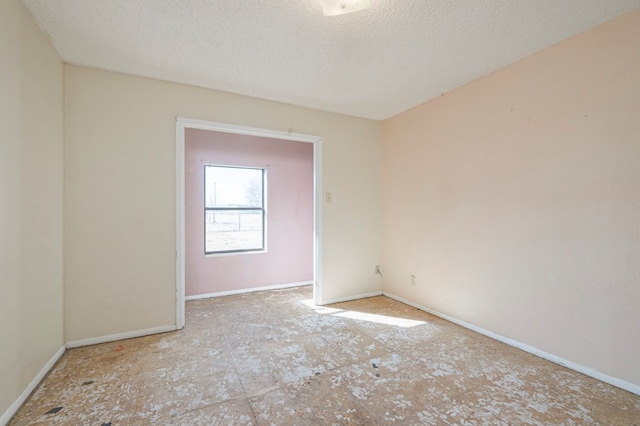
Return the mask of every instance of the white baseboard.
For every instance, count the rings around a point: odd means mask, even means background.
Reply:
[[[382,292],[386,296],[416,308],[460,326],[534,355],[601,381],[635,394],[640,396],[640,386],[584,366],[518,341],[506,337],[474,325],[418,304],[409,301],[403,298],[387,292]]]
[[[44,378],[49,371],[56,363],[64,353],[66,349],[63,345],[42,368],[29,384],[18,398],[6,411],[0,418],[0,425],[6,425],[19,409]]]
[[[186,301],[193,300],[211,298],[233,295],[255,292],[289,288],[296,287],[304,286],[313,284],[313,282],[297,282],[295,283],[291,283],[251,288],[234,290],[224,291],[219,292],[195,295],[186,296]]]
[[[69,348],[73,348],[98,344],[127,339],[168,332],[177,330],[176,325],[170,325],[168,326],[163,326],[140,330],[133,331],[98,337],[71,341],[67,342],[66,347]]]
[[[319,306],[322,306],[337,303],[355,300],[361,299],[378,296],[382,295],[384,293],[381,291],[376,291],[374,292],[344,297],[326,300],[322,300]]]

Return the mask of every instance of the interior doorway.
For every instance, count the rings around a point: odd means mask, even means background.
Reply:
[[[185,254],[186,243],[185,238],[186,221],[185,210],[185,155],[186,133],[187,129],[195,129],[265,138],[265,143],[269,143],[269,139],[274,139],[304,143],[309,143],[313,145],[313,291],[315,304],[319,304],[322,299],[321,294],[321,246],[322,202],[321,174],[322,170],[322,138],[318,136],[272,130],[183,118],[177,118],[176,129],[176,325],[179,330],[185,326],[185,267],[186,263]]]

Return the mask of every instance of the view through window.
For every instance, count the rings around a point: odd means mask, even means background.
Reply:
[[[265,170],[258,168],[252,168],[206,165],[204,170],[205,182],[204,188],[205,206],[205,254],[256,251],[265,250]]]

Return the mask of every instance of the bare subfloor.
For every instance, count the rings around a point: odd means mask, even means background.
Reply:
[[[311,287],[298,288],[187,302],[187,327],[182,331],[69,350],[10,424],[133,425],[203,424],[240,425],[396,424],[579,425],[591,424],[640,425],[640,397],[600,382],[469,331],[382,296],[320,308],[311,305]]]

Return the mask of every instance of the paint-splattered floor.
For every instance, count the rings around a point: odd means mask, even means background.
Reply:
[[[89,425],[197,425],[309,425],[332,424],[372,425],[392,423],[404,425],[503,424],[583,425],[587,424],[640,425],[640,397],[571,371],[469,331],[382,296],[320,308],[312,306],[310,286],[291,289],[187,302],[187,327],[182,331],[69,350],[12,421],[11,425],[54,424]]]

